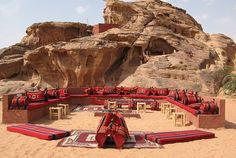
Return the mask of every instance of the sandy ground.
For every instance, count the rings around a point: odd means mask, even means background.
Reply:
[[[165,145],[163,149],[125,149],[121,150],[113,149],[99,149],[75,148],[67,147],[69,148],[55,147],[60,140],[48,141],[38,139],[15,133],[7,132],[6,129],[6,125],[2,124],[0,126],[0,158],[75,158],[87,157],[94,158],[110,157],[114,158],[118,157],[125,158],[143,158],[148,157],[171,158],[169,157],[178,158],[230,158],[236,158],[236,104],[235,106],[236,99],[227,99],[226,104],[226,128],[216,129],[211,129],[207,130],[215,133],[218,138],[207,140],[201,140],[183,143],[180,143]],[[133,118],[126,118],[126,120],[129,130],[138,131],[152,131],[156,132],[161,131],[168,131],[190,129],[195,129],[195,126],[179,127],[174,127],[173,122],[169,120],[160,112],[151,112],[149,113],[141,114],[141,119]],[[51,121],[45,118],[36,123],[65,130],[76,129],[83,129],[96,130],[100,117],[94,117],[92,112],[73,112],[67,119]],[[2,106],[0,110],[1,110],[0,116],[2,116]]]

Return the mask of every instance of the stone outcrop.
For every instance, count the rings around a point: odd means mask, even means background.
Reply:
[[[26,80],[32,78],[33,72],[31,65],[24,64],[24,60],[23,55],[24,57],[25,52],[35,49],[38,47],[59,41],[68,41],[72,39],[91,35],[92,30],[92,26],[89,26],[85,24],[78,23],[64,22],[66,23],[58,22],[47,22],[43,23],[38,23],[31,26],[26,30],[27,36],[23,37],[21,43],[16,44],[7,48],[0,49],[0,79],[12,78],[18,76],[19,80],[26,79]]]
[[[28,46],[32,48],[36,48],[40,46],[49,44],[54,43],[60,41],[68,41],[72,39],[86,36],[91,35],[92,29],[92,27],[85,24],[68,22],[46,22],[44,23],[36,23],[29,27],[28,27],[26,31],[27,35],[22,39],[21,43]]]
[[[117,0],[107,0],[107,4],[104,10],[104,19],[106,23],[118,24],[122,27],[112,29],[96,35],[90,35],[91,28],[85,25],[79,24],[79,27],[66,28],[69,24],[60,23],[55,25],[46,23],[36,24],[27,29],[28,36],[24,37],[21,43],[30,48],[23,55],[23,69],[16,71],[20,78],[26,78],[31,74],[30,82],[37,82],[37,85],[46,86],[58,86],[62,87],[73,86],[117,85],[132,86],[141,86],[148,87],[152,86],[161,87],[180,88],[193,89],[204,92],[213,94],[217,93],[221,85],[221,81],[225,74],[222,73],[222,69],[226,66],[235,66],[235,62],[236,46],[233,40],[221,34],[210,35],[204,32],[200,24],[189,15],[184,10],[158,0],[142,0],[135,2],[124,2]],[[76,33],[76,29],[82,31]]]
[[[28,48],[23,45],[19,44],[17,44],[10,47],[2,49],[0,49],[0,79],[10,78],[15,76],[20,73],[21,69],[23,65],[24,59],[23,61],[23,56],[26,51],[29,50]]]

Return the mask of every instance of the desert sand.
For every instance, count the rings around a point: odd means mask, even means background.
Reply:
[[[236,104],[235,106],[236,99],[227,99],[226,104],[226,127],[218,129],[202,129],[205,130],[210,131],[215,133],[217,138],[206,140],[200,140],[189,142],[164,145],[164,148],[160,149],[124,149],[120,150],[114,149],[101,149],[73,148],[69,147],[65,148],[61,147],[55,147],[60,140],[47,141],[15,133],[7,132],[5,123],[0,125],[0,152],[1,158],[42,158],[78,158],[82,157],[99,158],[103,157],[112,158],[120,157],[123,158],[141,158],[150,157],[171,158],[169,157],[178,158],[223,158],[235,158],[236,154]],[[125,118],[130,131],[152,131],[156,132],[161,131],[169,131],[191,129],[195,129],[195,126],[179,127],[174,127],[173,122],[165,117],[165,115],[160,112],[141,113],[141,119],[135,118]],[[66,119],[50,121],[47,117],[35,123],[45,126],[68,130],[74,129],[95,130],[101,117],[94,117],[92,112],[73,112]],[[0,116],[2,116],[2,105],[0,110],[1,110]]]

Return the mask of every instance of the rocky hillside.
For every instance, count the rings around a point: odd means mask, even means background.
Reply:
[[[122,27],[112,29],[96,35],[91,35],[92,26],[76,23],[56,23],[52,22],[35,24],[27,29],[27,36],[23,38],[20,43],[5,49],[0,50],[0,80],[0,90],[2,93],[19,88],[24,88],[32,86],[31,82],[41,86],[58,86],[62,87],[73,86],[117,85],[132,86],[141,86],[148,87],[152,86],[161,87],[194,89],[200,91],[213,94],[218,92],[223,75],[222,68],[226,66],[234,66],[235,61],[236,47],[235,43],[229,38],[222,34],[218,34],[210,35],[204,32],[200,24],[184,10],[158,0],[142,0],[135,2],[124,2],[117,0],[107,0],[107,4],[104,10],[104,19],[105,23],[119,24]]]

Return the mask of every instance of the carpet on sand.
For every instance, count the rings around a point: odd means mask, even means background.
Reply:
[[[72,110],[74,112],[89,111],[95,111],[93,112],[98,111],[102,111],[105,109],[103,107],[98,105],[99,106],[93,105],[89,105],[85,106],[79,106]]]
[[[71,136],[65,138],[60,141],[57,146],[62,147],[76,147],[93,148],[97,148],[98,145],[95,139],[95,137],[96,133],[94,131],[82,130],[74,130],[71,132]],[[143,132],[130,132],[131,139],[127,140],[123,147],[124,148],[160,148],[161,146],[159,144],[151,142],[147,140],[145,140],[145,133]],[[108,138],[105,144],[105,148],[115,148],[115,145],[113,141],[109,139]]]

